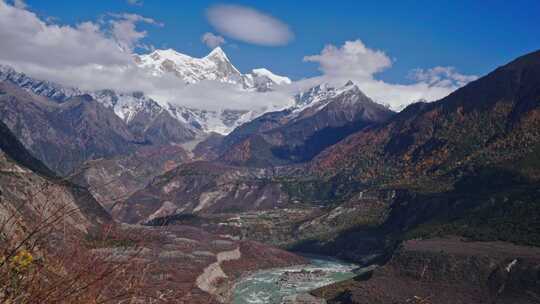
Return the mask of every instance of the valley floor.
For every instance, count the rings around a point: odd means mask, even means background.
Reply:
[[[120,265],[126,262],[141,265],[136,269],[143,269],[140,275],[145,291],[140,298],[146,301],[153,298],[161,299],[159,303],[229,303],[234,282],[244,273],[268,268],[281,267],[307,263],[305,259],[294,254],[258,243],[247,241],[236,241],[224,236],[213,235],[197,228],[186,226],[173,226],[156,228],[133,225],[122,225],[121,229],[129,232],[129,235],[136,235],[141,239],[137,247],[114,246],[110,243],[100,248],[93,249],[93,253],[104,256],[110,262]]]

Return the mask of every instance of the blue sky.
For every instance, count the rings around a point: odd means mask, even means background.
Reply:
[[[0,0],[0,64],[10,66],[33,77],[84,90],[114,89],[123,92],[141,91],[160,102],[172,102],[197,108],[276,109],[291,103],[295,94],[322,83],[340,87],[351,79],[367,96],[398,111],[412,102],[438,100],[501,65],[519,56],[540,48],[540,30],[538,24],[539,1],[433,1],[299,1],[160,1],[146,0],[76,1]],[[138,65],[133,53],[149,52],[153,48],[172,48],[191,56],[204,57],[215,45],[221,45],[237,67],[245,74],[254,68],[265,67],[277,74],[292,78],[292,83],[278,86],[265,94],[250,92],[218,80],[188,86],[171,72],[155,77],[153,71]]]
[[[251,7],[277,18],[290,27],[295,37],[289,44],[276,47],[257,46],[225,37],[228,43],[223,48],[238,68],[245,71],[255,67],[264,66],[279,74],[283,74],[295,79],[318,75],[317,64],[303,62],[302,58],[307,55],[319,54],[325,44],[332,43],[338,46],[347,40],[361,39],[369,48],[384,51],[393,61],[392,67],[377,75],[382,80],[401,83],[408,82],[406,75],[411,69],[438,66],[455,66],[459,72],[466,74],[481,75],[518,56],[540,48],[540,23],[538,16],[540,9],[540,1],[504,1],[500,0],[484,1],[236,1],[157,1],[147,0],[141,5],[130,5],[125,0],[111,1],[31,1],[26,1],[30,9],[44,17],[57,17],[59,23],[70,24],[95,20],[100,16],[109,12],[132,12],[164,23],[163,27],[140,25],[149,32],[145,42],[160,48],[170,47],[191,55],[202,56],[208,52],[208,48],[199,40],[204,32],[217,32],[208,22],[205,12],[212,5],[229,3]]]

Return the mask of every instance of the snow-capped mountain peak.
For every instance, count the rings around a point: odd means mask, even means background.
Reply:
[[[214,48],[205,58],[207,58],[211,60],[222,61],[229,61],[229,59],[221,47],[217,46],[219,47]]]
[[[185,124],[196,133],[214,132],[226,134],[239,125],[264,112],[258,111],[244,111],[226,108],[207,111],[186,106],[172,105],[167,101],[155,101],[141,93],[123,92],[117,92],[113,90],[87,91],[76,88],[65,87],[54,83],[34,79],[22,73],[18,73],[9,67],[0,65],[0,81],[8,80],[33,93],[51,98],[61,103],[71,97],[84,94],[88,94],[108,108],[113,109],[116,115],[129,124],[135,117],[157,117],[164,111],[168,112],[175,119]],[[172,49],[155,50],[145,55],[135,55],[134,60],[137,65],[156,76],[170,73],[179,78],[179,82],[190,85],[203,81],[217,81],[235,86],[240,90],[261,92],[272,91],[276,85],[286,85],[292,83],[289,78],[277,75],[264,68],[253,69],[250,73],[242,74],[231,62],[229,58],[222,48],[217,47],[204,57],[198,58],[189,56]]]
[[[160,50],[156,50],[149,54],[136,56],[135,61],[138,65],[149,70],[155,75],[160,75],[164,73],[171,73],[187,84],[194,84],[205,80],[209,80],[222,82],[240,86],[243,89],[253,91],[267,91],[272,89],[276,85],[290,84],[291,80],[286,77],[277,75],[266,69],[254,69],[251,73],[243,74],[234,66],[222,48],[216,47],[207,56],[200,58],[192,57],[178,52],[172,49]]]
[[[364,94],[356,84],[354,84],[350,79],[344,86],[336,89],[336,96],[339,95],[346,93],[349,94],[364,95]]]
[[[322,83],[307,90],[299,93],[295,97],[295,102],[297,107],[306,106],[316,102],[330,98],[336,95],[336,89],[327,83]]]
[[[159,103],[140,92],[123,93],[112,90],[86,91],[75,88],[65,87],[55,83],[36,79],[15,70],[8,66],[0,65],[0,81],[9,81],[22,88],[37,95],[49,98],[59,103],[63,103],[71,97],[87,94],[106,107],[112,109],[116,115],[129,124],[137,117],[145,117],[151,120],[159,116],[165,111],[195,134],[209,133],[214,132],[222,134],[226,134],[230,132],[236,127],[263,113],[256,111],[226,109],[216,110],[204,110],[166,103]],[[173,60],[185,56],[173,50],[161,50],[150,54],[156,58]],[[220,55],[218,49],[213,55]]]
[[[323,106],[331,100],[335,99],[336,97],[343,96],[342,101],[355,102],[367,98],[365,95],[356,84],[349,80],[344,86],[336,88],[327,83],[323,83],[298,94],[295,97],[295,104],[293,107],[293,112],[299,112],[309,107],[315,106],[319,107]]]
[[[222,49],[218,47],[205,57],[201,58],[192,57],[178,52],[172,49],[162,50],[156,50],[149,54],[137,56],[135,60],[138,65],[144,68],[151,70],[156,76],[164,73],[172,73],[186,83],[191,84],[206,80],[212,80],[231,83],[238,83],[241,78],[241,73],[232,64]]]
[[[295,104],[287,109],[285,117],[280,118],[284,121],[293,121],[299,119],[303,119],[315,115],[320,112],[325,110],[347,112],[350,119],[358,109],[366,108],[386,108],[384,105],[378,104],[363,93],[358,86],[349,80],[344,86],[339,87],[335,87],[327,83],[322,83],[298,94],[295,97]]]
[[[254,75],[261,77],[266,77],[273,81],[275,84],[282,85],[287,84],[291,84],[291,80],[287,77],[277,75],[268,70],[264,68],[258,68],[252,70],[251,74]]]

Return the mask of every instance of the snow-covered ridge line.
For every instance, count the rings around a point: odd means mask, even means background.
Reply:
[[[9,81],[31,93],[48,98],[60,103],[64,102],[72,97],[87,94],[106,107],[113,109],[114,113],[127,123],[140,111],[145,111],[153,116],[161,113],[164,109],[154,100],[146,96],[142,92],[122,93],[111,90],[87,91],[76,88],[65,87],[56,83],[43,80],[37,80],[23,73],[18,72],[11,67],[0,65],[0,81]]]
[[[354,102],[365,96],[358,86],[351,81],[348,81],[344,86],[335,88],[327,83],[323,83],[298,94],[294,96],[295,105],[290,108],[292,114],[301,112],[308,108],[316,107],[320,109],[324,107],[329,102],[335,98],[342,95],[348,95],[351,97],[347,99],[350,102]]]
[[[69,88],[51,82],[38,80],[5,66],[0,66],[0,80],[9,80],[26,90],[38,95],[50,98],[58,102],[63,102],[74,96],[88,94],[96,100],[114,111],[117,116],[128,123],[142,113],[150,119],[165,111],[180,122],[196,133],[209,133],[213,132],[225,135],[231,132],[234,128],[264,113],[251,111],[227,109],[211,110],[204,110],[151,99],[142,93],[123,93],[112,90],[86,91],[75,88]],[[156,50],[149,54],[134,56],[136,64],[157,76],[167,73],[172,73],[179,78],[179,87],[185,83],[192,84],[206,80],[222,82],[237,86],[240,90],[260,92],[272,91],[276,85],[290,84],[291,80],[286,77],[276,75],[264,68],[256,69],[250,73],[242,74],[231,62],[222,49],[218,47],[203,58],[196,58],[183,54],[171,49],[163,50]]]
[[[139,55],[135,57],[135,62],[141,67],[151,70],[153,74],[158,76],[167,73],[172,73],[182,81],[187,84],[192,84],[206,80],[210,80],[237,85],[244,90],[257,91],[266,91],[270,90],[277,85],[290,84],[291,80],[287,77],[276,75],[264,68],[256,69],[252,70],[251,73],[243,74],[233,65],[226,54],[220,47],[217,47],[206,56],[201,58],[192,57],[188,55],[180,53],[172,49],[160,50],[156,50],[149,54]]]
[[[171,103],[159,103],[140,92],[130,93],[122,93],[111,90],[85,91],[75,88],[67,88],[51,82],[38,80],[16,71],[9,67],[0,65],[0,81],[9,80],[26,90],[36,94],[50,98],[58,102],[63,102],[71,97],[84,94],[88,94],[105,106],[112,109],[116,115],[129,124],[136,117],[147,117],[143,119],[152,119],[161,115],[164,111],[196,134],[210,133],[214,132],[225,135],[231,132],[237,127],[252,120],[258,116],[264,114],[264,111],[235,110],[231,109],[204,110]],[[208,74],[201,74],[192,80],[204,77],[215,80],[222,76],[221,81],[232,81],[240,79],[248,84],[254,84],[251,89],[259,91],[270,91],[274,85],[281,85],[290,83],[290,79],[275,75],[263,68],[253,70],[252,74],[241,74],[230,62],[227,56],[220,48],[217,48],[204,58],[194,58],[177,52],[173,50],[157,50],[147,56],[158,55],[163,63],[173,59],[177,61],[186,63],[201,62],[213,67]],[[357,86],[350,81],[341,87],[333,87],[326,83],[318,85],[298,94],[294,98],[294,104],[288,108],[293,116],[309,108],[314,112],[324,108],[329,101],[342,94],[349,94],[350,98],[343,99],[353,102],[363,94]],[[156,68],[155,73],[166,73],[162,66]]]
[[[161,104],[141,92],[126,93],[122,93],[112,90],[86,91],[75,88],[68,88],[52,82],[35,79],[23,73],[18,72],[9,66],[0,65],[0,81],[9,81],[29,92],[52,99],[57,102],[62,103],[72,97],[87,94],[106,107],[111,108],[118,117],[128,123],[138,114],[144,113],[151,119],[166,111],[174,118],[196,133],[207,133],[214,132],[222,134],[226,134],[230,132],[239,125],[252,119],[255,114],[251,111],[233,110],[224,109],[216,111],[196,109],[169,103]]]
[[[26,90],[36,94],[50,98],[58,102],[63,102],[71,97],[84,94],[88,94],[105,106],[114,110],[115,114],[127,123],[139,114],[143,113],[150,118],[156,117],[164,111],[183,124],[189,129],[196,133],[209,133],[213,132],[225,135],[229,133],[237,127],[263,114],[255,111],[226,109],[214,110],[203,110],[169,103],[161,104],[142,93],[119,93],[112,90],[104,90],[92,92],[82,90],[75,88],[67,88],[51,82],[38,80],[16,71],[9,67],[0,65],[0,80],[9,80]],[[340,95],[349,92],[361,92],[351,81],[342,87],[333,87],[326,83],[321,84],[296,95],[294,104],[290,109],[293,116],[308,108],[322,109],[328,101]],[[266,77],[273,77],[276,83],[286,83],[291,80],[285,78],[281,79],[264,69],[255,69],[256,74]],[[226,59],[226,55],[214,50],[213,56]],[[180,54],[179,56],[191,57]],[[353,98],[356,94],[351,94]]]

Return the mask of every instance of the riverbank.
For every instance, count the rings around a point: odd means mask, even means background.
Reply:
[[[202,283],[201,287],[207,289],[207,293],[211,294],[219,303],[231,303],[234,287],[238,281],[252,273],[278,267],[292,267],[296,265],[303,265],[308,262],[305,258],[294,253],[265,245],[257,242],[247,241],[240,241],[238,247],[233,250],[222,252],[216,256],[215,262],[205,269],[196,281]]]

